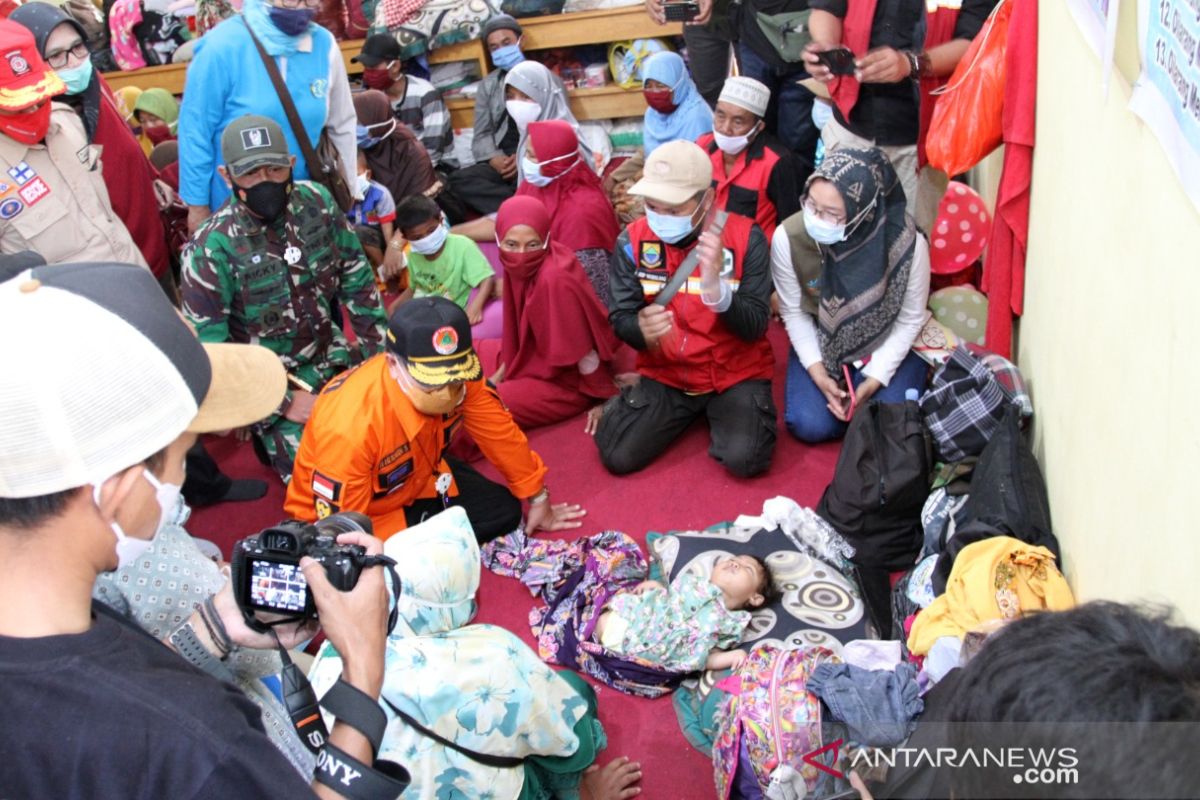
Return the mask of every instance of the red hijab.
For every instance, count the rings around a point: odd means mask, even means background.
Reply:
[[[572,249],[552,238],[550,216],[544,204],[534,197],[516,195],[502,203],[495,221],[497,236],[501,241],[512,227],[523,224],[532,227],[548,245],[544,250],[521,254],[499,250],[504,270],[504,315],[500,362],[506,364],[506,378],[558,379],[564,370],[571,370],[578,377],[577,363],[594,349],[602,362],[601,370],[611,377],[612,369],[605,369],[619,346],[607,316]]]
[[[570,123],[562,120],[547,120],[528,124],[528,133],[543,175],[555,179],[545,187],[537,187],[526,181],[521,182],[516,192],[517,196],[529,196],[540,200],[550,212],[550,238],[572,250],[603,249],[611,254],[620,231],[614,210],[603,189],[600,180],[581,153],[578,137]]]

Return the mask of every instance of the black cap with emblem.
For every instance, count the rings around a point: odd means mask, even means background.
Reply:
[[[441,297],[424,297],[412,300],[400,306],[390,317],[387,335],[387,350],[403,359],[411,376],[420,383],[430,386],[439,386],[456,381],[475,380],[483,374],[481,364],[472,346],[471,327],[465,311],[452,301]]]
[[[234,177],[239,177],[264,166],[290,167],[291,162],[287,141],[279,124],[272,119],[258,115],[244,115],[230,122],[223,132],[221,141],[223,162]]]

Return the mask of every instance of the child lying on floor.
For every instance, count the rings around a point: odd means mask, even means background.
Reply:
[[[657,581],[644,581],[631,590],[620,592],[611,598],[600,615],[591,638],[617,655],[644,659],[665,670],[679,672],[737,668],[747,655],[736,648],[751,620],[751,614],[744,609],[762,607],[771,590],[772,578],[765,564],[753,556],[741,555],[722,559],[714,565],[710,578],[688,572],[681,574],[673,581],[669,590]]]

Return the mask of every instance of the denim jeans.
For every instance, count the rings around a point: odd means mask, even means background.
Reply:
[[[789,349],[785,399],[785,420],[788,430],[798,439],[807,443],[817,443],[841,438],[845,433],[848,424],[836,418],[827,408],[828,401],[799,361],[794,351]],[[927,364],[911,350],[901,363],[887,386],[879,389],[871,398],[890,403],[904,402],[906,390],[912,388],[922,392],[927,382]],[[852,383],[857,387],[866,377],[861,370],[851,368]]]
[[[821,133],[812,120],[813,94],[797,82],[809,76],[801,64],[780,69],[767,62],[744,43],[738,43],[737,52],[742,75],[759,81],[770,89],[771,98],[766,117],[767,130],[783,141],[801,162],[800,186],[813,170],[816,146]]]

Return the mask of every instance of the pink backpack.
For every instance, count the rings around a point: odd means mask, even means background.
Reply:
[[[729,693],[717,712],[713,762],[718,799],[727,800],[731,795],[744,743],[755,778],[765,798],[802,797],[813,792],[821,775],[817,768],[803,762],[803,756],[821,748],[821,703],[807,688],[809,676],[819,663],[839,660],[832,651],[820,646],[786,650],[769,643],[753,649],[739,670],[717,685]]]

